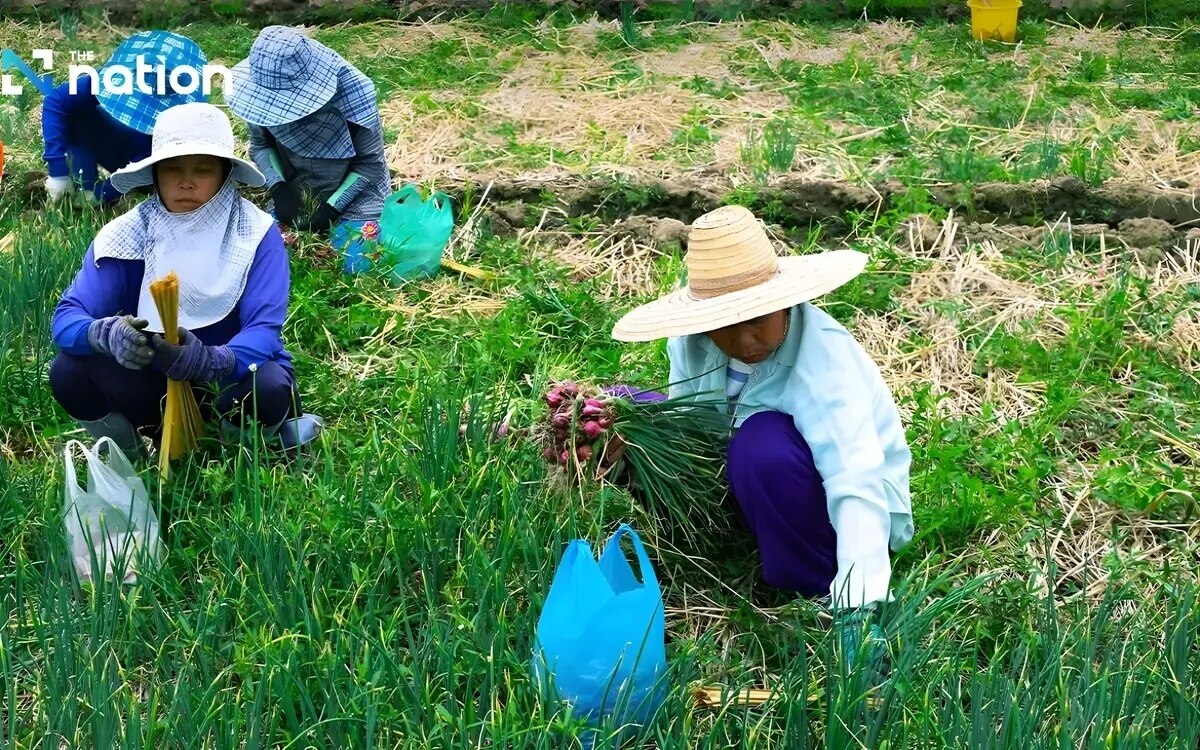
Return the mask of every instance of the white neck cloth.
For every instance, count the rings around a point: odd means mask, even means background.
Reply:
[[[93,249],[96,260],[106,257],[124,260],[144,260],[145,268],[139,298],[137,316],[149,322],[148,330],[163,333],[162,324],[149,290],[150,283],[174,271],[179,277],[179,325],[190,330],[200,329],[221,321],[233,311],[241,297],[259,244],[275,219],[241,196],[231,174],[217,194],[201,207],[186,213],[170,213],[156,194],[103,227],[96,236]]]

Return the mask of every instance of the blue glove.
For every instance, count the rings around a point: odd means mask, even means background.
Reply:
[[[141,332],[148,324],[146,320],[138,319],[130,315],[97,318],[88,327],[88,341],[94,351],[113,357],[119,364],[128,369],[139,370],[150,364],[153,358],[153,351],[148,347],[146,335]]]
[[[231,374],[236,364],[236,356],[228,346],[206,346],[195,335],[180,326],[179,331],[180,345],[169,344],[160,334],[155,334],[150,343],[154,350],[153,365],[170,380],[203,384],[221,380]]]
[[[843,611],[835,614],[835,625],[841,645],[843,663],[848,675],[859,675],[867,680],[866,689],[878,688],[886,681],[890,667],[887,654],[887,643],[882,630],[874,620],[873,611],[867,607]]]

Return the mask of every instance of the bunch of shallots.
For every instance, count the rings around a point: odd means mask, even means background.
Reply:
[[[547,461],[565,467],[573,465],[582,467],[587,465],[596,457],[611,436],[611,429],[616,417],[614,409],[598,392],[570,381],[554,384],[544,396],[544,400],[549,408],[549,426],[544,432],[544,455]]]
[[[730,420],[725,411],[725,394],[647,401],[606,394],[595,388],[568,381],[554,384],[543,397],[548,409],[547,418],[535,430],[547,462],[581,478],[588,474],[597,479],[612,479],[610,472],[617,471],[626,485],[673,530],[687,535],[708,530],[728,529],[730,521],[724,503],[726,497],[725,460],[730,432]]]

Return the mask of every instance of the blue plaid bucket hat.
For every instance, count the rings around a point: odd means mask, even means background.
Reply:
[[[151,134],[158,115],[170,107],[204,100],[202,73],[208,60],[199,45],[190,39],[175,33],[163,31],[148,31],[135,34],[122,43],[97,73],[103,82],[106,71],[117,65],[137,76],[139,59],[149,71],[143,80],[153,93],[143,92],[136,78],[131,82],[132,93],[118,93],[99,86],[98,103],[109,116],[126,126],[144,134]],[[190,93],[179,93],[172,88],[171,72],[185,67],[192,71],[191,76],[180,75],[177,80],[185,87],[195,86]],[[164,96],[158,94],[158,66],[162,66]],[[113,75],[114,83],[122,77]]]
[[[276,25],[264,28],[256,38],[248,58],[233,66],[231,86],[227,99],[230,109],[249,123],[267,128],[295,121],[321,109],[336,94],[340,70],[345,63],[336,52],[290,28]]]

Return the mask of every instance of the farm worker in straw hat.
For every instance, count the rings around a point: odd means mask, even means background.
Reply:
[[[44,187],[51,202],[78,188],[86,191],[94,201],[113,202],[121,195],[109,179],[100,180],[98,167],[111,173],[150,154],[152,128],[159,113],[174,105],[204,100],[201,73],[207,59],[197,43],[181,35],[164,31],[145,31],[127,38],[93,77],[90,73],[79,76],[72,94],[70,81],[62,83],[43,101],[42,128],[47,174]],[[174,89],[170,74],[179,68],[176,81],[192,92],[184,93]],[[110,72],[118,69],[133,73],[128,81],[123,73]],[[141,82],[137,79],[140,62],[145,73]],[[105,85],[106,74],[113,86]]]
[[[810,597],[829,596],[849,656],[864,642],[875,682],[883,678],[886,655],[881,629],[871,616],[878,603],[890,598],[890,552],[906,545],[913,535],[909,485],[910,453],[897,409],[877,366],[841,324],[810,301],[850,281],[864,268],[865,256],[853,250],[841,250],[800,257],[778,257],[760,222],[747,208],[726,205],[698,218],[691,227],[686,256],[688,286],[626,314],[611,334],[620,341],[649,341],[668,337],[671,398],[724,392],[735,431],[727,456],[731,489],[759,548],[766,583]]]
[[[61,299],[52,322],[52,337],[61,351],[49,370],[54,399],[95,438],[110,436],[125,451],[138,447],[137,428],[161,429],[161,405],[168,379],[218,387],[214,405],[229,430],[253,418],[288,449],[312,440],[321,429],[321,419],[301,412],[290,353],[283,346],[281,330],[289,304],[289,265],[280,230],[272,218],[240,195],[237,185],[262,186],[264,178],[254,165],[234,155],[235,140],[229,119],[222,111],[207,103],[192,103],[170,108],[157,119],[151,155],[116,172],[111,179],[122,192],[153,185],[154,194],[103,227],[87,251],[78,274]],[[173,271],[179,276],[180,346],[166,343],[149,285]],[[206,412],[213,406],[207,387],[196,390]]]
[[[363,269],[361,257],[363,242],[378,238],[378,221],[391,186],[375,89],[370,79],[328,47],[284,26],[268,26],[260,32],[247,58],[232,69],[232,89],[227,100],[231,110],[250,124],[250,155],[266,177],[276,218],[285,226],[317,232],[332,230],[332,243],[347,254],[347,271]],[[310,214],[304,210],[304,193],[313,197],[317,207]]]

